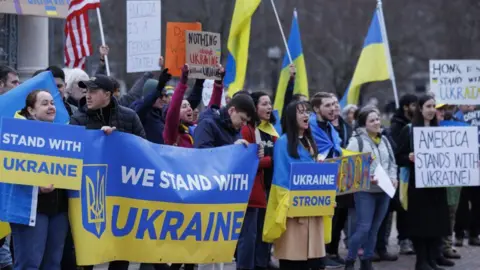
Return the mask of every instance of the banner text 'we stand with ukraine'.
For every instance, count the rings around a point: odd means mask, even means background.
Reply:
[[[258,165],[255,145],[246,147],[239,145],[208,149],[190,149],[154,144],[136,136],[119,132],[107,136],[101,131],[82,131],[83,168],[68,170],[68,152],[73,161],[80,152],[66,151],[53,167],[43,164],[35,155],[48,155],[46,147],[37,147],[40,140],[48,146],[53,138],[74,138],[78,128],[64,125],[54,133],[44,131],[59,125],[23,120],[3,119],[2,133],[18,134],[19,129],[37,140],[37,145],[24,146],[2,144],[2,149],[22,153],[20,158],[36,161],[35,170],[33,178],[48,178],[45,171],[38,171],[42,166],[65,181],[77,181],[67,177],[74,173],[82,175],[80,191],[70,191],[69,213],[77,256],[77,265],[93,265],[115,260],[143,262],[170,262],[199,263],[231,261],[241,229],[246,208]],[[20,166],[10,173],[24,173],[24,168]],[[67,169],[65,173],[60,168],[65,165]],[[44,162],[53,162],[48,157]]]

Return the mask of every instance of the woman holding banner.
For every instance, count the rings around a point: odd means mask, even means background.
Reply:
[[[296,269],[300,270],[317,269],[323,269],[322,259],[326,254],[325,250],[324,227],[323,216],[311,217],[287,218],[287,210],[289,206],[289,190],[287,189],[290,177],[291,164],[301,162],[316,162],[317,152],[316,144],[312,137],[309,125],[309,110],[306,102],[295,101],[286,106],[282,120],[282,130],[287,132],[276,141],[274,148],[274,169],[273,180],[268,202],[263,233],[264,242],[274,242],[274,256],[280,260],[280,269]]]
[[[389,141],[381,132],[380,113],[376,107],[372,106],[367,106],[360,110],[356,121],[358,126],[349,142],[347,149],[354,152],[371,153],[372,157],[372,162],[370,166],[370,172],[372,176],[371,186],[369,190],[354,193],[354,197],[356,216],[356,226],[348,240],[348,252],[345,269],[348,270],[353,270],[359,249],[363,247],[364,251],[361,262],[361,270],[372,270],[372,260],[376,244],[378,231],[388,211],[390,202],[390,198],[377,184],[378,179],[373,175],[379,165],[387,174],[389,179],[385,181],[391,181],[394,187],[397,185],[397,167],[393,151]]]
[[[37,212],[35,226],[11,223],[12,236],[14,240],[13,248],[15,256],[14,269],[40,269],[42,264],[52,270],[60,270],[64,245],[68,229],[68,217],[67,213],[68,209],[67,195],[65,190],[56,189],[51,185],[48,187],[34,187],[33,196],[38,196],[37,207]],[[42,90],[34,90],[27,96],[25,107],[14,116],[18,118],[36,121],[53,122],[56,115],[56,110],[52,95],[48,91]]]
[[[241,131],[242,137],[250,143],[256,144],[263,149],[264,155],[260,160],[258,169],[255,180],[249,200],[247,211],[241,233],[238,241],[236,257],[237,261],[237,269],[267,269],[270,258],[270,245],[262,241],[261,232],[263,231],[263,227],[265,216],[265,210],[267,202],[267,195],[270,191],[273,169],[273,145],[279,136],[273,125],[277,121],[272,112],[273,110],[272,103],[269,95],[263,92],[255,92],[250,94],[254,102],[256,109],[256,113],[254,119],[244,126]]]
[[[447,195],[446,189],[441,187],[431,188],[417,188],[415,178],[415,159],[413,143],[413,128],[418,127],[434,127],[438,126],[436,115],[435,102],[433,96],[425,95],[418,99],[417,109],[412,120],[412,126],[408,125],[403,128],[399,136],[396,158],[398,165],[409,169],[408,184],[408,189],[407,232],[413,243],[416,254],[416,270],[423,270],[442,269],[437,266],[436,260],[438,252],[441,246],[442,237],[448,236],[449,232],[449,213]]]

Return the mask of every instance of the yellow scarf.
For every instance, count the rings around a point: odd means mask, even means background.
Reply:
[[[376,145],[379,145],[381,142],[381,137],[377,136],[370,136],[369,134],[369,136]]]
[[[260,124],[258,125],[258,129],[263,132],[272,136],[273,137],[279,137],[279,135],[272,124],[268,121],[262,120]]]

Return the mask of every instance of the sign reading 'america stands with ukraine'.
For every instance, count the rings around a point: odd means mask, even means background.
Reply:
[[[257,150],[255,144],[246,148],[240,145],[229,146],[212,149],[190,149],[154,144],[135,136],[118,132],[106,136],[100,131],[87,131],[83,173],[82,186],[80,192],[72,191],[70,195],[69,210],[76,250],[77,265],[95,265],[114,260],[121,260],[151,263],[167,262],[176,263],[202,263],[231,261],[241,229],[245,212],[258,165]]]
[[[84,149],[83,145],[85,129],[81,127],[68,126],[37,121],[7,118],[1,119],[0,146],[1,159],[0,172],[0,182],[37,186],[48,186],[52,184],[57,188],[76,190],[80,189],[82,174]]]
[[[334,214],[334,205],[337,187],[336,182],[339,164],[334,163],[291,163],[290,190],[290,206],[287,213],[288,217],[325,216]]]

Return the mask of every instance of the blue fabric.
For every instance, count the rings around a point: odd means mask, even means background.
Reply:
[[[288,142],[287,135],[283,134],[275,143],[274,150],[274,172],[272,185],[276,185],[289,190],[290,188],[290,178],[291,164],[299,162],[314,162],[314,161],[309,152],[303,147],[299,144],[297,149],[300,158],[296,159],[292,157],[288,154]]]
[[[444,121],[440,121],[439,126],[471,126],[468,123],[459,121],[449,120],[442,120]]]
[[[461,121],[464,121],[464,116],[465,116],[463,112],[459,110],[454,114],[454,116],[455,118]]]
[[[194,148],[210,148],[223,146],[232,144],[237,140],[241,138],[240,132],[235,130],[230,126],[229,121],[230,119],[226,108],[218,109],[213,106],[209,108],[201,114],[197,126],[193,135],[194,143]]]
[[[341,139],[338,133],[335,129],[333,125],[329,122],[331,133],[332,140],[330,140],[329,135],[318,126],[316,115],[312,113],[309,119],[309,125],[312,131],[313,136],[317,145],[318,153],[326,157],[333,147],[334,153],[334,158],[342,155],[341,144]]]
[[[159,144],[164,144],[163,133],[165,126],[165,122],[164,115],[166,115],[166,107],[160,109],[152,107],[158,97],[155,91],[143,99],[130,106],[136,111],[141,121],[145,131],[146,135],[146,139],[151,142]]]
[[[256,241],[257,237],[261,237],[261,233],[257,235],[257,229],[258,209],[254,208],[248,207],[245,213],[243,224],[237,244],[236,263],[237,269],[255,269],[256,245]]]
[[[33,227],[17,224],[11,224],[12,236],[14,239],[14,251],[15,257],[14,270],[41,269],[40,266],[44,265],[45,269],[54,270],[61,270],[61,261],[66,237],[68,229],[68,218],[66,213],[62,213],[54,216],[49,216],[41,214],[37,214],[37,224]]]
[[[35,223],[36,205],[38,204],[32,202],[37,200],[38,187],[34,187],[30,186],[2,183],[0,185],[0,220],[2,221],[27,225]]]
[[[378,232],[382,222],[388,211],[390,200],[387,194],[383,192],[381,193],[358,192],[354,194],[356,214],[356,225],[353,234],[349,237],[348,246],[348,253],[347,260],[356,260],[359,248],[363,247],[364,250],[363,259],[371,259],[373,258]]]

